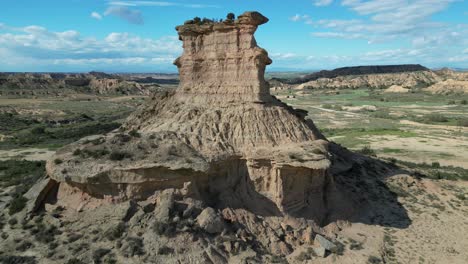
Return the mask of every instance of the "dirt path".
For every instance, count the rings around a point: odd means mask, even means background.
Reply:
[[[47,160],[56,152],[48,149],[32,148],[26,148],[24,149],[23,149],[0,150],[0,160],[17,159],[23,159],[27,160],[36,161]]]

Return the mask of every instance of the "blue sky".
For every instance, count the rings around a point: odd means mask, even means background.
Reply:
[[[67,72],[96,70],[111,72],[177,72],[172,62],[181,52],[181,43],[177,38],[174,27],[195,16],[211,18],[224,18],[229,11],[238,15],[247,10],[256,10],[268,17],[270,22],[260,27],[256,33],[257,43],[268,51],[274,63],[267,70],[314,70],[356,65],[418,63],[434,68],[446,67],[468,68],[468,0],[253,0],[222,1],[206,0],[167,0],[163,1],[109,0],[3,0],[0,4],[0,71],[62,71]]]

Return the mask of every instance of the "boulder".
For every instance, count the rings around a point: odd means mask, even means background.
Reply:
[[[196,219],[199,226],[207,232],[213,234],[222,232],[224,228],[224,222],[220,215],[218,215],[214,209],[210,207],[204,209]]]
[[[36,211],[38,210],[41,205],[43,205],[44,201],[49,193],[59,184],[54,180],[48,177],[45,178],[41,179],[28,190],[28,191],[22,196],[28,200],[26,204],[25,210],[23,211],[23,215],[20,217],[29,218]]]
[[[315,237],[314,241],[314,245],[319,246],[323,248],[328,251],[335,253],[337,249],[337,246],[332,242],[327,239],[321,235],[319,234],[318,233]]]
[[[168,223],[171,217],[171,212],[174,206],[174,194],[172,190],[166,190],[168,191],[163,192],[159,197],[157,205],[154,212],[156,217],[157,221]]]
[[[324,247],[318,246],[320,247],[314,247],[313,250],[315,254],[319,257],[323,257],[322,258],[326,256],[326,249]]]

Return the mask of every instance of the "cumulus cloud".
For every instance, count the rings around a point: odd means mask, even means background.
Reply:
[[[65,65],[70,69],[79,69],[90,70],[100,66],[110,70],[117,66],[133,65],[137,67],[150,67],[169,68],[172,62],[182,51],[180,42],[176,36],[168,36],[157,39],[144,38],[128,33],[110,33],[104,38],[100,39],[82,36],[78,31],[72,30],[60,32],[51,31],[46,28],[34,25],[20,28],[5,26],[6,30],[0,32],[0,60],[5,62],[1,67],[7,67],[2,70],[11,70],[15,67],[21,67],[38,66],[33,70],[40,70],[51,65]]]
[[[334,0],[315,0],[314,3],[314,5],[319,6],[326,6],[330,5],[333,1]]]
[[[130,23],[133,24],[144,24],[144,20],[141,11],[137,10],[134,10],[124,6],[112,6],[108,7],[104,14],[104,15],[108,16],[109,15],[113,15],[125,20]]]
[[[358,15],[358,19],[325,19],[314,21],[302,19],[308,15],[296,15],[290,18],[293,21],[301,21],[312,25],[316,30],[311,34],[316,37],[325,38],[360,39],[367,40],[368,44],[381,43],[387,43],[397,41],[409,42],[414,48],[427,46],[443,48],[445,46],[450,45],[455,49],[460,49],[468,45],[468,24],[463,24],[455,25],[455,24],[439,22],[433,20],[433,15],[447,9],[450,4],[457,0],[346,0],[342,0],[340,4]]]
[[[102,19],[102,17],[99,13],[95,12],[92,12],[90,16],[95,19],[100,20]]]

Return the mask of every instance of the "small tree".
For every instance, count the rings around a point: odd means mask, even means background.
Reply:
[[[231,20],[231,21],[235,19],[235,14],[233,13],[228,13],[227,16],[227,20]]]
[[[194,17],[193,20],[195,24],[201,24],[201,18],[199,17]]]

